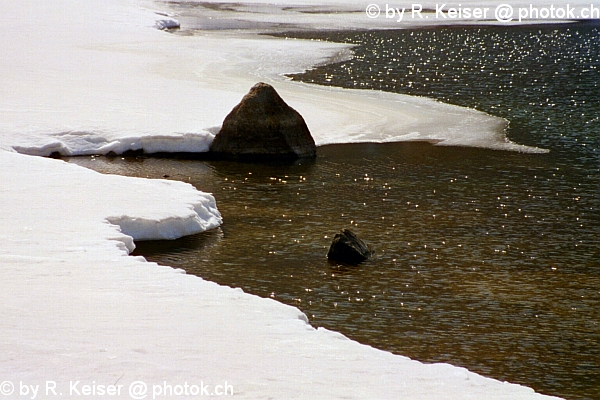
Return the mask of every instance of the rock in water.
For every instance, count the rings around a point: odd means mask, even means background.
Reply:
[[[226,158],[251,158],[288,159],[316,157],[316,145],[304,120],[300,114],[285,103],[272,86],[263,82],[255,84],[236,107],[227,115],[219,132],[215,137],[210,149],[215,155]]]
[[[349,230],[344,228],[340,233],[336,234],[333,240],[328,253],[327,256],[329,260],[350,264],[358,264],[370,258],[374,252],[371,247]]]

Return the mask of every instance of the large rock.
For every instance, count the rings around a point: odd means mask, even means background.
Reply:
[[[214,139],[210,151],[219,156],[227,158],[254,158],[258,159],[299,158],[316,157],[315,143],[305,122],[301,115],[285,103],[272,86],[262,82],[254,85],[241,101],[227,116],[224,121],[221,129]]]
[[[348,264],[358,264],[370,258],[374,252],[371,247],[349,230],[344,228],[340,233],[336,234],[333,240],[327,255],[328,259],[332,261],[336,261]]]

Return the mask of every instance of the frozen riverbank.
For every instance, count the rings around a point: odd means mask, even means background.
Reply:
[[[149,181],[101,175],[56,161],[15,154],[14,150],[30,154],[80,154],[142,148],[162,151],[195,146],[201,150],[210,138],[211,131],[256,78],[273,79],[282,71],[280,64],[305,66],[330,56],[332,50],[343,51],[339,46],[254,38],[244,41],[213,34],[204,38],[171,36],[153,28],[155,15],[140,9],[135,1],[106,1],[100,9],[96,4],[66,1],[0,2],[11,18],[3,27],[2,50],[14,56],[0,66],[2,80],[0,162],[2,181],[0,238],[2,326],[2,394],[16,399],[26,384],[42,398],[70,397],[89,398],[86,388],[121,398],[150,398],[169,388],[200,387],[214,393],[230,389],[241,398],[474,398],[509,399],[542,398],[528,388],[495,381],[446,364],[427,365],[358,344],[330,331],[313,329],[297,309],[256,297],[126,255],[132,248],[132,239],[171,238],[216,227],[221,222],[212,197],[182,183]],[[464,120],[495,139],[502,121],[472,111],[399,96],[320,89],[285,82],[282,92],[305,115],[319,142],[360,140],[367,126],[372,128],[368,140],[394,140],[393,134],[429,139],[452,139],[419,135],[463,132]],[[441,119],[435,130],[431,124],[435,119]],[[176,391],[165,397],[181,398]]]
[[[224,118],[259,79],[273,84],[284,99],[303,115],[318,145],[345,142],[383,142],[409,140],[429,141],[443,145],[473,146],[522,151],[541,151],[507,141],[504,134],[506,121],[476,111],[444,104],[428,99],[377,92],[311,86],[282,79],[284,73],[299,72],[330,59],[348,57],[349,47],[331,43],[275,39],[247,32],[237,33],[206,32],[195,36],[179,36],[156,30],[154,21],[164,16],[107,3],[104,15],[96,15],[89,5],[63,0],[52,10],[39,11],[36,4],[6,5],[11,11],[11,18],[4,23],[3,51],[14,56],[0,67],[3,78],[0,148],[16,149],[20,153],[45,156],[55,153],[67,155],[122,153],[128,150],[205,152]]]
[[[39,388],[42,398],[87,398],[84,387],[114,387],[117,399],[142,398],[129,391],[147,387],[148,398],[168,387],[206,387],[211,394],[228,387],[239,398],[357,398],[389,399],[470,398],[510,399],[543,398],[530,389],[489,379],[447,364],[427,365],[353,342],[336,333],[310,327],[304,314],[295,308],[212,283],[174,269],[146,262],[140,258],[127,256],[133,238],[180,235],[218,225],[219,217],[210,198],[182,183],[144,180],[104,175],[57,161],[2,152],[0,158],[3,184],[0,203],[3,210],[1,229],[0,277],[3,286],[0,301],[3,306],[1,345],[4,393],[18,394],[24,384]],[[114,223],[125,223],[129,235],[122,234]],[[166,398],[186,398],[172,394]]]

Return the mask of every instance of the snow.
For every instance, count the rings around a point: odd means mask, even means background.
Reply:
[[[20,4],[7,1],[5,5],[11,16],[3,25],[2,51],[13,56],[0,65],[1,84],[0,89],[0,148],[12,149],[24,154],[48,156],[53,153],[72,155],[122,153],[127,150],[206,152],[224,118],[258,80],[271,83],[288,103],[302,114],[318,145],[345,142],[375,142],[419,140],[448,145],[472,146],[533,152],[542,150],[507,142],[504,133],[507,121],[473,110],[447,105],[428,99],[371,91],[334,88],[320,88],[283,79],[282,74],[301,71],[331,59],[348,57],[350,49],[344,45],[320,42],[275,39],[246,32],[207,32],[201,36],[176,36],[156,29],[154,20],[163,20],[164,16],[128,8],[120,10],[114,0],[105,6],[106,15],[98,16],[75,0],[61,0],[54,10],[46,5],[41,10],[35,0]],[[66,17],[76,10],[81,15]]]
[[[157,20],[156,23],[157,28],[162,30],[169,29],[176,29],[180,28],[180,24],[179,21],[172,19],[163,19],[161,20]]]
[[[298,309],[258,297],[128,255],[134,247],[134,240],[166,238],[170,239],[218,227],[221,221],[214,197],[182,182],[138,179],[101,174],[59,161],[29,155],[119,153],[127,150],[162,151],[205,151],[224,117],[257,79],[274,83],[284,98],[304,115],[319,144],[354,141],[432,140],[440,143],[535,151],[506,141],[501,131],[507,122],[476,112],[427,100],[389,94],[314,87],[286,81],[280,76],[337,57],[348,57],[348,47],[326,43],[278,40],[239,32],[210,32],[197,36],[177,36],[158,30],[155,22],[178,17],[167,10],[152,12],[159,4],[125,0],[0,1],[5,16],[0,42],[3,58],[0,68],[0,269],[1,292],[0,393],[8,398],[156,398],[159,390],[176,392],[159,398],[194,398],[176,393],[178,388],[206,386],[214,393],[219,385],[230,387],[238,398],[459,399],[547,399],[526,387],[496,381],[447,364],[427,365],[356,343],[335,332],[312,328]],[[146,395],[129,391],[147,385]]]

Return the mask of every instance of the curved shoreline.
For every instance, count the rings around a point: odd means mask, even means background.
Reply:
[[[164,382],[174,385],[205,382],[213,386],[227,382],[239,398],[404,398],[423,399],[435,397],[512,399],[547,398],[526,387],[496,381],[447,364],[427,365],[353,342],[336,333],[311,327],[298,309],[225,287],[129,255],[133,238],[168,237],[190,233],[186,222],[194,221],[196,231],[214,226],[218,217],[210,208],[210,198],[186,184],[105,176],[53,160],[14,154],[14,146],[55,151],[68,132],[66,146],[85,151],[122,141],[132,150],[135,140],[166,133],[202,135],[219,120],[219,113],[240,99],[237,91],[251,80],[247,75],[206,87],[201,79],[210,73],[193,63],[203,56],[217,57],[225,44],[236,46],[231,39],[203,41],[211,50],[198,55],[195,40],[181,42],[153,29],[147,12],[139,12],[135,2],[108,1],[101,10],[74,0],[65,0],[49,5],[40,0],[26,3],[3,2],[13,19],[6,24],[7,34],[0,43],[5,51],[21,55],[4,65],[0,159],[3,183],[0,205],[5,211],[0,229],[3,290],[0,299],[3,306],[3,380],[41,386],[53,381],[63,392],[80,399],[84,395],[72,390],[73,382],[131,387],[140,381],[151,388]],[[317,133],[344,120],[346,130],[338,130],[333,137],[344,137],[368,125],[379,127],[396,122],[413,131],[420,121],[405,122],[411,111],[382,120],[381,110],[396,109],[403,99],[374,93],[358,94],[342,91],[321,91],[318,101],[312,88],[289,84],[290,102],[297,98],[310,114],[323,116],[323,106],[332,120],[319,121]],[[244,66],[249,53],[277,54],[279,43],[251,40],[237,45],[237,60]],[[119,232],[111,222],[139,222],[142,231]],[[359,118],[346,113],[362,111],[364,98],[374,97],[366,113]],[[301,58],[316,51],[301,44]],[[342,112],[327,101],[332,98],[344,106]],[[131,393],[122,390],[116,398],[131,398]],[[189,98],[198,99],[199,89],[205,97],[190,105]],[[198,118],[198,109],[213,111]],[[172,72],[173,60],[183,68]],[[180,229],[175,235],[164,235],[174,228]],[[443,110],[450,117],[459,110]],[[65,9],[71,18],[65,21]]]
[[[116,153],[122,154],[128,151],[161,152],[205,152],[223,119],[254,83],[264,81],[274,85],[283,98],[304,117],[318,145],[353,142],[428,141],[442,145],[469,146],[527,152],[545,152],[540,149],[523,146],[507,141],[504,132],[506,121],[477,111],[441,103],[431,99],[373,91],[316,86],[291,81],[283,75],[304,70],[347,54],[348,45],[300,40],[287,40],[256,35],[251,32],[208,31],[196,36],[170,35],[151,26],[152,20],[161,16],[144,12],[142,20],[134,24],[118,22],[110,31],[105,44],[78,35],[82,24],[88,29],[102,29],[103,21],[67,22],[55,44],[67,39],[72,42],[46,59],[48,52],[36,47],[41,37],[33,35],[21,44],[39,53],[39,59],[19,61],[16,66],[6,65],[1,72],[6,76],[5,92],[11,94],[0,129],[3,134],[0,147],[31,155],[49,156],[54,153],[66,156]],[[28,21],[14,18],[14,28]],[[131,21],[139,20],[141,15],[136,15]]]

